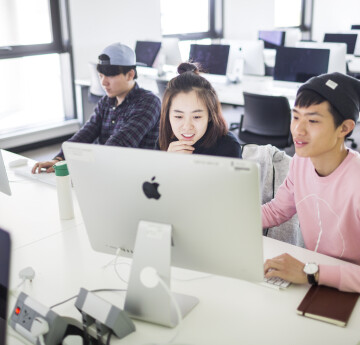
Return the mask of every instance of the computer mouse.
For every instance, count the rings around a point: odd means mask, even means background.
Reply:
[[[9,162],[9,167],[17,167],[22,166],[27,164],[28,160],[29,159],[24,158],[20,158]]]

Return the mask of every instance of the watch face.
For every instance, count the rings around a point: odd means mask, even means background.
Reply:
[[[304,272],[307,274],[314,274],[318,272],[318,265],[314,263],[307,263],[304,268]]]

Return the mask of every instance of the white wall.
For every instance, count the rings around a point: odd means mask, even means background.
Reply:
[[[352,24],[360,24],[360,0],[314,0],[313,30],[313,40],[322,41],[325,32],[337,32],[350,30]]]
[[[274,26],[274,0],[224,0],[224,37],[228,39],[242,39],[249,40],[258,38],[258,30],[271,30]]]
[[[96,61],[101,52],[106,46],[115,42],[121,42],[134,48],[136,40],[161,40],[160,5],[160,0],[69,0],[70,8],[71,28],[74,54],[75,76],[76,79],[90,79],[90,74],[88,68],[88,61]]]

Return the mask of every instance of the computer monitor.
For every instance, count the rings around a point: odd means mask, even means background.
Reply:
[[[191,44],[190,48],[189,59],[191,61],[200,63],[201,67],[206,73],[218,75],[226,75],[229,55],[230,45],[211,44],[209,45]]]
[[[2,151],[0,149],[0,192],[2,192],[10,196],[11,195],[11,191],[7,174],[5,165],[3,159],[2,155]]]
[[[182,61],[179,46],[179,39],[177,38],[169,37],[165,37],[162,39],[161,46],[161,52],[164,56],[164,63],[168,65],[178,66]]]
[[[286,33],[285,31],[277,30],[262,30],[258,31],[258,39],[264,41],[264,48],[267,49],[276,49],[281,46],[284,46],[285,42],[285,37]]]
[[[152,67],[159,52],[161,47],[161,42],[145,41],[137,41],[136,43],[135,52],[137,65],[139,63],[147,67]]]
[[[358,35],[357,33],[326,33],[325,32],[323,41],[325,42],[346,43],[347,47],[347,54],[354,54]]]
[[[239,159],[199,155],[187,155],[159,151],[65,142],[63,148],[91,246],[96,251],[114,254],[119,251],[124,256],[133,256],[133,260],[124,309],[133,317],[173,327],[177,323],[169,299],[161,286],[150,289],[144,286],[143,275],[146,266],[155,267],[166,283],[170,284],[170,265],[255,282],[263,281],[263,256],[259,168],[256,163]],[[181,310],[184,316],[196,303],[196,299],[182,296]]]
[[[312,77],[327,73],[329,63],[330,49],[324,49],[300,48],[292,47],[279,47],[277,50],[274,71],[274,80],[297,82],[305,82]]]
[[[9,286],[10,265],[11,243],[10,234],[0,228],[0,345],[6,345],[7,315],[8,306]]]
[[[236,70],[237,66],[239,60],[243,59],[243,74],[248,75],[255,75],[264,76],[265,74],[264,47],[264,42],[261,40],[222,40],[222,44],[230,44],[230,49],[228,65],[227,74],[229,75],[236,74]]]
[[[301,41],[296,43],[296,47],[305,48],[309,48],[330,49],[329,64],[327,73],[339,72],[345,74],[346,74],[346,44],[344,43],[317,42],[307,42]]]
[[[351,25],[351,30],[360,30],[360,24],[357,25],[356,23],[355,25]]]

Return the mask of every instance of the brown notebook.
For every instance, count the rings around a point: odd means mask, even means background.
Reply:
[[[357,293],[342,292],[334,288],[318,285],[313,285],[308,291],[297,309],[298,314],[308,317],[331,323],[340,326],[345,327],[348,321],[359,296],[359,294]]]

